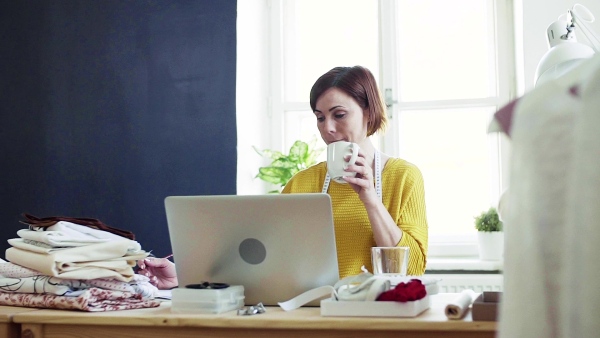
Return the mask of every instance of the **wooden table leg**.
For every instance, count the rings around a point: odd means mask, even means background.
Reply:
[[[20,336],[20,324],[14,323],[0,323],[0,338],[19,338]]]

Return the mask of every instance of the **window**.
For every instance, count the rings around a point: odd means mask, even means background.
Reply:
[[[507,14],[507,2],[499,0],[432,0],[404,1],[381,1],[381,23],[382,41],[390,42],[382,45],[382,90],[393,104],[389,111],[391,127],[384,137],[383,148],[387,152],[404,158],[418,165],[424,175],[430,232],[430,255],[476,255],[474,217],[496,203],[503,189],[501,154],[503,150],[499,134],[487,134],[487,127],[494,112],[509,100],[512,89],[507,76],[511,71],[512,49],[505,46],[511,21]]]
[[[308,140],[314,136],[321,140],[308,101],[310,88],[318,76],[336,66],[351,66],[359,64],[368,67],[374,73],[389,105],[390,124],[385,134],[374,139],[381,150],[391,155],[403,158],[417,165],[424,175],[430,236],[430,257],[476,255],[474,217],[496,203],[503,188],[506,148],[498,134],[487,134],[487,126],[494,112],[510,100],[515,86],[510,79],[514,72],[512,43],[510,38],[512,29],[511,0],[287,0],[283,1],[271,0],[270,47],[271,86],[270,96],[272,120],[271,130],[276,131],[270,147],[285,150],[297,139]]]
[[[379,73],[378,0],[294,0],[292,1],[273,1],[274,13],[282,13],[282,23],[281,30],[284,42],[281,50],[273,50],[274,58],[282,58],[283,88],[281,95],[283,99],[281,110],[284,116],[283,124],[285,129],[283,146],[286,150],[298,139],[307,140],[316,136],[321,147],[325,146],[320,137],[316,125],[316,121],[308,102],[310,89],[316,79],[331,68],[342,65],[349,66],[360,64],[370,69],[377,78]]]

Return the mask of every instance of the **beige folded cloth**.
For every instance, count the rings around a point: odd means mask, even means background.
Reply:
[[[145,258],[149,253],[142,251],[134,255],[128,253],[129,240],[119,241],[93,244],[85,247],[75,247],[48,254],[38,253],[13,247],[6,250],[6,259],[13,263],[38,271],[45,275],[69,279],[81,279],[114,278],[123,281],[130,281],[134,274],[133,267],[138,259]]]
[[[452,302],[448,303],[445,309],[445,313],[448,319],[461,319],[465,316],[468,311],[470,306],[476,298],[477,294],[472,290],[468,289],[462,291]]]

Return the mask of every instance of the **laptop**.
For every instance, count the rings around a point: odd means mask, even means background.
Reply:
[[[170,239],[175,261],[179,287],[206,281],[213,283],[226,283],[230,285],[244,285],[245,305],[273,305],[293,298],[308,290],[325,285],[334,285],[339,278],[331,202],[328,194],[312,193],[306,194],[171,196],[165,198],[165,205]],[[320,305],[317,300],[306,305]]]

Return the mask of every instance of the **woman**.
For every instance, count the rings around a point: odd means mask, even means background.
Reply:
[[[347,171],[356,173],[355,177],[343,177],[348,184],[341,184],[327,178],[326,162],[319,163],[296,174],[284,187],[282,193],[309,193],[326,192],[331,196],[333,211],[340,278],[360,273],[363,265],[371,271],[371,246],[406,246],[410,248],[407,275],[422,275],[425,271],[428,242],[428,229],[425,211],[424,188],[422,176],[418,168],[405,160],[390,157],[375,148],[370,137],[384,128],[387,121],[384,103],[372,73],[364,67],[335,67],[320,77],[313,86],[310,93],[310,105],[316,117],[319,131],[326,144],[342,140],[357,143],[360,149],[356,163],[348,167]]]
[[[326,162],[319,163],[296,174],[284,187],[282,193],[307,193],[328,192],[332,201],[340,278],[361,273],[362,265],[372,271],[370,249],[374,246],[406,246],[410,248],[407,275],[422,275],[425,271],[428,240],[428,231],[425,210],[423,179],[418,168],[405,160],[390,157],[378,151],[373,145],[370,136],[383,129],[387,121],[384,104],[372,73],[367,68],[356,67],[336,67],[320,77],[312,87],[310,95],[310,105],[317,119],[317,125],[322,138],[326,144],[342,140],[356,143],[361,147],[355,165],[347,167],[347,171],[356,172],[356,176],[343,178],[349,184],[342,184],[326,180]],[[166,259],[147,259],[139,262],[140,273],[152,277],[151,281],[161,288],[169,288],[177,285],[173,263]],[[375,185],[378,180],[381,184]]]

